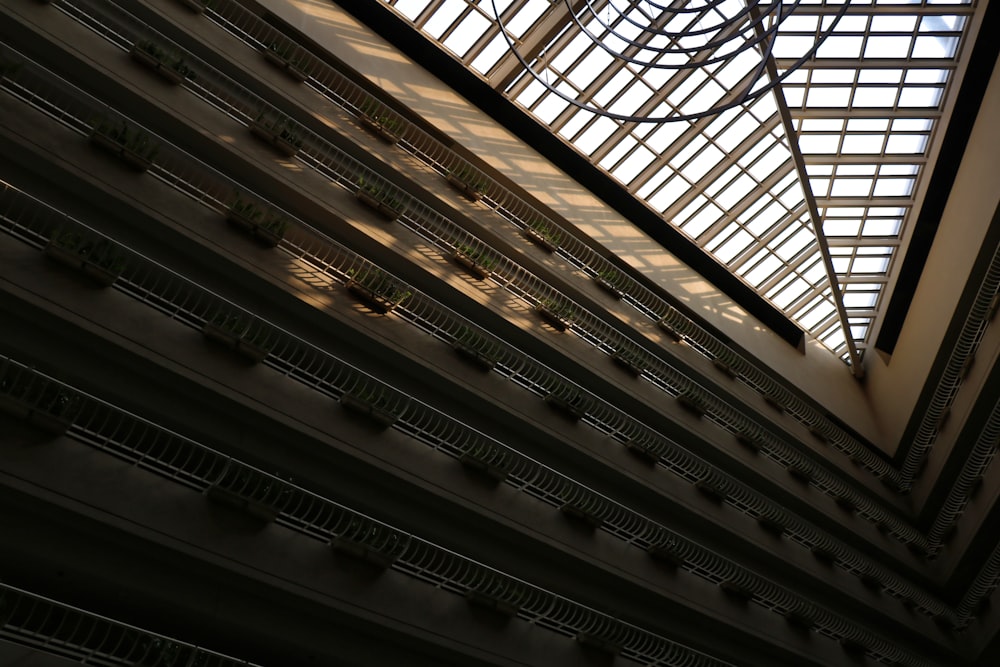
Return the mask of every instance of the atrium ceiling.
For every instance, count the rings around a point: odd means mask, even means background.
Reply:
[[[668,8],[657,2],[630,0],[380,0],[488,84],[531,115],[651,209],[813,337],[849,363],[857,364],[876,336],[916,224],[985,3],[974,0],[792,2],[781,5],[748,4],[740,0],[676,3]]]

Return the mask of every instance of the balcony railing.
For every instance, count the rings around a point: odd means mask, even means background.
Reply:
[[[0,386],[12,387],[22,383],[45,387],[72,397],[78,407],[68,435],[139,467],[182,484],[265,520],[271,520],[307,536],[330,544],[336,551],[364,559],[381,567],[390,567],[442,589],[468,597],[478,596],[506,606],[523,620],[570,637],[593,636],[616,646],[625,658],[647,665],[690,665],[694,667],[721,667],[727,664],[674,641],[548,591],[439,546],[212,449],[37,372],[9,358],[0,356]],[[10,620],[21,608],[5,606],[7,591],[0,587],[0,617],[5,632],[21,628]]]
[[[868,572],[872,567],[867,557],[826,535],[744,485],[714,469],[650,430],[636,431],[633,419],[631,430],[620,429],[613,433],[622,441],[634,433],[643,437],[632,440],[635,444],[660,454],[659,462],[689,481],[704,479],[710,474],[723,477],[728,490],[726,501],[752,517],[781,516],[793,541],[807,548],[834,551],[842,567],[854,573]],[[164,149],[157,156],[149,172],[216,209],[231,193],[240,191],[239,187],[190,156],[164,142]],[[115,113],[78,91],[67,95],[72,88],[64,82],[56,86],[53,75],[42,76],[42,70],[24,61],[24,66],[13,78],[3,79],[3,85],[24,98],[38,101],[40,108],[51,109],[73,120],[93,114],[94,108],[103,109],[107,115]],[[373,267],[355,254],[296,221],[296,227],[302,230],[294,242],[288,239],[282,240],[282,249],[336,280],[345,280],[353,270]],[[415,291],[400,307],[400,313],[443,340],[453,342],[472,325]],[[510,358],[510,367],[503,361],[496,366],[502,371],[506,367],[511,378],[543,395],[550,393],[552,385],[563,380],[522,355],[516,354]],[[216,312],[208,308],[191,319],[172,304],[166,303],[151,290],[141,289],[139,297],[193,326],[203,327]],[[909,595],[906,583],[901,586],[890,583],[895,577],[888,575],[887,591],[897,591],[900,598],[927,600],[926,610],[940,608],[936,602],[920,593]],[[53,99],[66,103],[62,106],[51,104]],[[77,115],[66,113],[65,107],[72,109]],[[42,243],[37,232],[35,242]]]
[[[511,259],[488,247],[474,235],[301,125],[249,91],[191,56],[187,56],[190,68],[198,75],[183,82],[196,94],[231,117],[250,124],[262,116],[292,128],[301,145],[296,157],[351,192],[376,192],[377,201],[392,210],[392,216],[449,255],[468,247],[485,248],[494,261],[489,278],[531,307],[544,312],[546,304],[559,303],[568,315],[559,319],[558,329],[571,328],[578,336],[611,356],[636,344]],[[811,485],[837,501],[848,501],[860,517],[884,528],[923,555],[930,550],[923,535],[905,522],[859,485],[831,471],[757,425],[753,418],[731,407],[729,402],[693,382],[661,357],[646,351],[646,362],[639,373],[669,395],[676,397],[696,391],[703,398],[701,414],[737,437],[753,432],[763,457],[789,470],[806,471]],[[91,0],[63,0],[59,5],[101,34],[113,34],[129,45],[127,36],[167,43],[166,39],[119,8]],[[842,432],[824,417],[813,414],[803,423],[836,448]],[[677,336],[689,337],[696,332],[693,323],[671,307],[660,321]],[[852,460],[862,466],[870,459],[878,462],[880,476],[889,481],[896,480],[897,472],[859,445],[851,450]],[[711,353],[714,361],[732,373],[740,371],[741,359],[731,350],[720,348]],[[324,65],[309,55],[297,51],[301,68],[312,78]],[[787,392],[778,388],[765,395],[784,410],[790,410]],[[210,16],[227,4],[221,1],[208,10]],[[271,27],[259,26],[268,35],[276,34]],[[224,24],[235,30],[236,22],[227,19]],[[242,18],[258,19],[234,9]],[[605,433],[618,434],[615,428],[604,428]]]
[[[297,44],[304,71],[308,71],[308,84],[327,98],[365,123],[375,113],[393,128],[393,135],[400,147],[443,175],[463,173],[469,181],[481,183],[482,200],[523,232],[541,228],[550,229],[560,237],[553,250],[575,267],[595,279],[608,275],[615,275],[613,287],[627,303],[654,322],[668,320],[690,345],[711,360],[728,359],[735,378],[766,396],[775,397],[792,416],[808,427],[816,426],[831,434],[829,444],[851,458],[853,462],[880,477],[897,480],[897,471],[820,412],[785,388],[781,382],[721,341],[662,297],[618,269],[556,219],[551,218],[457,153],[396,110],[351,80],[348,76]],[[218,0],[204,15],[255,49],[263,49],[276,40],[294,44],[294,40],[234,0]]]
[[[256,667],[255,663],[237,659],[110,619],[0,582],[0,638],[21,645],[87,665],[115,666],[128,667],[136,665],[165,665],[209,667]]]
[[[730,580],[735,574],[752,583],[755,602],[778,613],[808,604],[804,599],[701,546],[664,526],[570,479],[475,430],[245,310],[79,222],[8,186],[0,194],[0,230],[42,248],[56,230],[95,240],[114,250],[122,265],[113,287],[203,332],[222,313],[222,319],[242,322],[240,331],[252,332],[253,341],[265,351],[263,362],[284,374],[344,403],[346,397],[354,397],[392,417],[385,423],[466,464],[471,459],[489,470],[502,470],[502,479],[515,488],[659,557],[669,553],[684,568],[718,585]],[[14,363],[0,377],[0,406],[17,406],[15,413],[29,418],[37,413],[61,420],[62,430],[79,431],[78,417],[88,413],[79,394]],[[951,614],[946,606],[862,556],[826,538],[819,541],[829,552],[852,559],[841,563],[846,569],[877,577],[892,595],[918,602],[923,612],[935,616]],[[261,504],[275,492],[255,493],[247,488],[264,484],[255,477],[233,475],[195,454],[183,453],[184,461],[196,461],[199,470],[207,466],[218,483],[230,491],[243,488],[242,497]],[[707,472],[717,492],[740,500],[740,491],[720,475]],[[792,531],[806,527],[772,505],[766,514]],[[834,638],[842,638],[846,621],[830,614],[833,626],[820,625],[820,631],[839,633]],[[170,475],[191,483],[174,470]]]

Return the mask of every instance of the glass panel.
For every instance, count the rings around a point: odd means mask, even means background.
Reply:
[[[806,188],[817,198],[837,275],[847,277],[859,272],[872,276],[871,288],[845,282],[845,300],[851,309],[881,308],[883,286],[891,277],[895,244],[905,235],[914,202],[909,201],[924,174],[923,158],[945,134],[937,126],[938,111],[959,86],[951,80],[971,13],[983,8],[952,0],[896,0],[855,2],[811,59],[789,75],[785,70],[813,47],[818,33],[829,29],[839,2],[800,3],[780,26],[772,52],[784,81],[781,99],[791,111],[794,136],[786,137],[773,93],[765,93],[713,116],[680,122],[630,123],[600,114],[663,115],[678,111],[691,113],[732,98],[758,69],[759,59],[752,49],[708,66],[680,71],[668,68],[704,54],[656,51],[662,48],[705,45],[720,17],[737,15],[746,5],[732,0],[704,5],[701,12],[677,13],[663,22],[667,31],[707,30],[701,37],[685,36],[674,42],[645,28],[656,20],[663,4],[617,1],[581,5],[580,14],[591,36],[569,21],[563,0],[496,0],[510,34],[538,70],[538,80],[523,72],[500,33],[492,3],[479,0],[382,0],[482,75],[504,72],[507,95],[618,180],[693,239],[756,288],[838,355],[844,355],[844,332],[832,314],[833,302],[804,202]],[[876,316],[869,314],[851,319],[851,332],[863,345]],[[799,183],[789,147],[803,155],[809,179]],[[891,247],[872,252],[861,243],[872,238],[892,239]],[[551,85],[589,108],[578,110],[545,88]],[[604,46],[644,62],[626,63],[594,42]],[[610,23],[612,34],[595,20],[591,7]],[[722,47],[713,57],[733,52],[732,43]],[[635,26],[617,15],[627,8]]]

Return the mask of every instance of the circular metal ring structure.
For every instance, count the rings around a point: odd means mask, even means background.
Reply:
[[[672,72],[666,79],[684,75],[684,71],[711,68],[716,71],[752,52],[757,61],[738,87],[709,108],[682,113],[673,104],[671,113],[664,115],[632,115],[616,113],[575,97],[551,84],[543,71],[547,65],[546,48],[530,61],[522,54],[496,6],[496,0],[491,0],[496,21],[511,51],[528,74],[551,93],[580,109],[623,122],[652,123],[695,120],[714,115],[754,100],[772,90],[814,55],[848,10],[850,0],[841,0],[836,12],[820,18],[822,27],[811,46],[793,63],[777,76],[767,76],[766,69],[780,27],[802,4],[803,0],[764,2],[760,0],[677,0],[668,4],[652,0],[563,0],[570,23],[566,26],[587,37],[595,46],[639,72],[646,70],[664,70]]]

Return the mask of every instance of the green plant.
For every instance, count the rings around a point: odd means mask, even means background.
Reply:
[[[622,274],[616,269],[608,268],[598,272],[598,277],[605,282],[613,286],[617,286],[622,279]]]
[[[370,119],[380,126],[385,132],[395,133],[403,127],[402,121],[390,114],[388,109],[385,105],[374,98],[369,97],[363,102],[359,108],[362,114]]]
[[[280,237],[284,234],[288,227],[288,221],[282,216],[276,214],[263,220],[257,227]]]
[[[275,139],[293,146],[296,150],[302,148],[303,142],[300,134],[295,128],[293,122],[289,118],[279,117],[272,119],[268,119],[265,113],[261,113],[256,120],[257,125],[274,135]]]
[[[466,257],[478,266],[486,270],[491,271],[498,265],[499,260],[495,255],[484,249],[477,249],[465,244],[462,244],[456,247],[456,252]]]
[[[492,341],[482,334],[468,327],[462,327],[455,336],[455,343],[462,346],[466,349],[492,359],[495,355],[497,351],[497,345]]]
[[[121,250],[114,244],[106,239],[102,239],[91,246],[87,259],[92,263],[112,273],[117,273],[124,269],[125,263],[125,257]]]
[[[243,220],[254,228],[274,235],[279,238],[283,236],[289,225],[288,219],[284,215],[272,211],[266,207],[248,199],[238,197],[229,207],[230,216],[235,216]],[[247,226],[242,224],[237,222],[238,226]]]
[[[380,109],[384,108],[382,104],[372,97],[367,97],[362,103],[359,108],[362,114],[374,119],[378,119]]]
[[[560,246],[564,239],[564,233],[548,220],[539,217],[535,217],[525,223],[530,236],[534,236],[553,248]]]
[[[189,79],[194,79],[195,75],[191,67],[187,65],[186,61],[182,58],[178,58],[171,61],[167,66],[174,71],[178,73],[181,77]]]
[[[348,277],[354,282],[368,290],[375,296],[379,297],[390,303],[397,304],[412,295],[412,292],[394,278],[380,269],[374,267],[366,269],[352,269],[348,271]]]
[[[565,322],[570,322],[575,319],[578,313],[577,309],[573,304],[561,299],[553,298],[545,298],[540,300],[538,307],[547,311],[553,316]]]
[[[71,228],[57,230],[52,234],[51,243],[58,248],[72,252],[87,262],[93,265],[112,273],[120,273],[125,267],[125,254],[118,245],[107,239],[87,235]]]
[[[641,373],[646,366],[649,357],[641,350],[630,345],[621,345],[612,355],[612,359],[617,363],[637,375]]]
[[[135,48],[140,51],[162,62],[168,57],[167,51],[152,41],[150,40],[140,40],[135,43]]]
[[[392,117],[382,117],[379,121],[383,129],[388,132],[396,135],[403,127],[402,121]]]
[[[262,207],[256,203],[250,200],[238,197],[230,206],[229,211],[252,222],[257,222],[263,217],[264,211]]]
[[[73,229],[57,229],[51,236],[51,241],[53,245],[63,249],[75,252],[84,245],[84,238],[82,234]]]
[[[592,399],[580,390],[561,381],[557,381],[544,400],[552,407],[561,410],[576,419],[582,418],[592,406]]]
[[[95,124],[92,133],[102,136],[115,143],[122,149],[148,161],[152,161],[160,150],[160,144],[154,140],[150,134],[142,130],[132,128],[125,120],[113,121],[103,117]]]
[[[400,211],[403,207],[403,201],[395,195],[395,188],[378,183],[370,183],[365,181],[363,177],[357,178],[357,184],[360,190],[379,203],[394,211]]]
[[[148,56],[157,62],[160,67],[174,72],[182,78],[194,78],[194,73],[183,57],[175,52],[167,50],[151,40],[139,40],[134,45],[135,50]]]
[[[449,175],[466,186],[470,189],[481,193],[486,187],[488,183],[487,178],[469,165],[464,165],[449,172]]]

